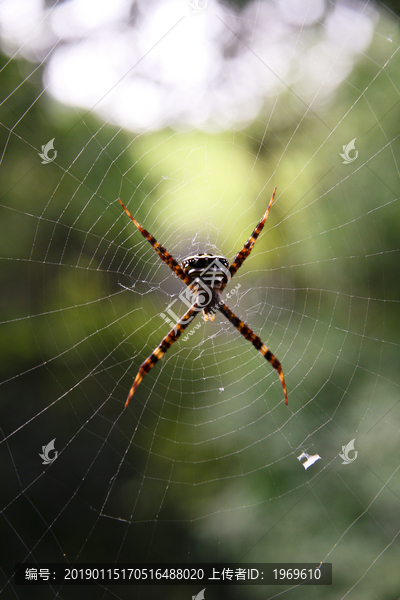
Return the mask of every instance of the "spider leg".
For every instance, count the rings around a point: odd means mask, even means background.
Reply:
[[[181,266],[164,247],[160,245],[152,235],[139,224],[127,209],[124,205],[120,199],[118,199],[119,202],[127,215],[132,221],[137,228],[141,233],[149,242],[157,253],[158,255],[173,271],[185,284],[189,285],[193,282],[188,275],[184,271]]]
[[[263,228],[267,218],[274,199],[277,187],[275,187],[272,194],[268,207],[263,217],[256,227],[251,235],[239,253],[237,254],[229,268],[229,271],[232,278],[237,271],[241,266],[250,253],[255,244],[256,241]],[[223,290],[227,283],[227,281],[223,283],[222,288]]]
[[[253,345],[265,358],[277,371],[283,388],[285,399],[285,404],[288,404],[286,385],[281,365],[279,361],[263,343],[261,339],[242,321],[233,313],[225,303],[223,303],[217,307],[220,311],[230,322],[246,339],[250,341]]]
[[[171,346],[181,335],[195,317],[202,310],[195,302],[191,307],[177,323],[173,329],[165,336],[161,342],[148,358],[142,363],[129,392],[125,405],[126,408],[136,389],[143,379],[144,377],[163,356]]]

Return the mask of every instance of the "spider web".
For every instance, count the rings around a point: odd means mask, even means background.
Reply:
[[[398,598],[399,524],[399,190],[399,19],[386,5],[307,2],[250,3],[176,2],[93,4],[76,0],[45,7],[38,3],[2,3],[2,202],[1,207],[2,322],[1,525],[1,588],[4,598],[189,598],[200,591],[198,587],[56,586],[27,587],[14,584],[15,563],[59,562],[64,564],[144,562],[330,562],[333,566],[333,585],[322,588],[324,599]],[[170,329],[168,309],[180,316],[187,310],[179,295],[184,287],[120,210],[118,196],[142,225],[178,260],[203,250],[233,259],[264,213],[275,184],[278,189],[267,223],[251,254],[225,290],[225,301],[261,338],[282,363],[290,400],[286,408],[278,374],[218,312],[213,324],[198,317],[143,380],[125,411],[124,402],[138,368]],[[206,598],[320,598],[320,588],[291,586],[207,587]],[[305,470],[302,461],[317,454],[320,458]],[[42,462],[47,445],[50,465]]]

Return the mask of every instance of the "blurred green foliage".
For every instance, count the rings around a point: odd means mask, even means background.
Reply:
[[[305,111],[288,92],[267,129],[270,106],[246,129],[215,134],[165,131],[136,135],[99,121],[95,115],[57,105],[42,91],[41,68],[2,56],[2,150],[1,285],[2,338],[0,367],[3,381],[3,437],[2,480],[7,482],[2,497],[4,554],[1,562],[8,567],[31,554],[35,560],[103,561],[168,560],[320,561],[326,558],[334,564],[334,586],[324,591],[324,598],[338,598],[362,578],[351,598],[365,599],[372,587],[377,598],[395,597],[398,547],[391,543],[398,528],[399,479],[383,485],[398,466],[398,432],[383,415],[393,409],[398,393],[399,286],[398,235],[399,78],[398,59],[381,68],[390,55],[376,38],[369,53],[337,92],[333,102],[306,115],[295,136],[285,114],[292,113],[299,122]],[[158,315],[180,286],[125,219],[116,200],[120,195],[133,213],[167,248],[181,257],[197,243],[209,243],[231,259],[265,209],[275,184],[279,192],[262,238],[240,277],[242,296],[234,308],[261,334],[283,362],[289,389],[289,410],[282,404],[282,391],[276,376],[228,325],[218,338],[201,344],[203,327],[178,349],[172,348],[167,370],[156,367],[126,412],[122,406],[138,366],[168,331]],[[55,435],[63,453],[45,474],[36,454]],[[356,432],[359,451],[357,462],[344,468],[334,457]],[[295,459],[301,443],[324,456],[306,475]],[[349,165],[340,164],[341,147],[356,136],[360,159]],[[59,154],[53,165],[41,165],[37,152],[52,137]],[[218,597],[243,598],[241,590],[224,588]],[[263,588],[251,588],[246,598],[266,598]],[[129,597],[125,589],[117,588],[119,597]],[[308,598],[303,588],[295,598]],[[141,597],[155,597],[143,589]]]

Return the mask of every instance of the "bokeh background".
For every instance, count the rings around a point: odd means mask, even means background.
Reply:
[[[207,587],[206,598],[317,598],[358,600],[399,598],[399,281],[400,38],[397,3],[260,0],[236,2],[195,1],[31,2],[2,0],[1,11],[1,293],[0,588],[4,598],[191,598],[201,587],[92,587],[16,586],[13,577],[16,563],[149,562],[332,562],[332,587]],[[263,214],[275,185],[279,191],[255,250],[232,282],[228,305],[245,320],[281,360],[290,396],[286,408],[278,375],[220,315],[178,343],[145,378],[126,410],[122,408],[138,367],[170,329],[160,315],[179,295],[182,285],[130,223],[117,201],[119,196],[137,218],[177,259],[205,249],[232,259]],[[51,465],[43,465],[38,453],[54,438],[58,456]],[[354,438],[357,458],[345,466],[338,453]],[[322,457],[306,471],[296,458],[303,452]],[[38,155],[52,138],[55,144],[46,165]],[[347,165],[341,155],[355,138]],[[178,300],[172,310],[181,315],[186,308]]]

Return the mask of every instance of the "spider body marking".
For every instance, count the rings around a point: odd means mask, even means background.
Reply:
[[[277,371],[284,393],[285,403],[288,404],[286,384],[280,362],[255,333],[240,318],[236,316],[222,300],[221,295],[225,287],[249,255],[257,239],[263,228],[273,202],[277,188],[275,186],[267,210],[243,247],[238,253],[230,266],[227,258],[207,253],[203,253],[187,257],[179,264],[155,239],[148,231],[143,228],[129,212],[120,199],[118,200],[125,212],[143,236],[147,239],[159,256],[187,286],[193,300],[193,304],[185,314],[170,331],[147,359],[142,363],[129,392],[125,405],[126,407],[135,391],[145,375],[164,355],[169,348],[182,334],[195,317],[202,311],[205,321],[214,321],[216,309],[220,311],[229,321],[264,357]]]
[[[218,256],[208,253],[201,253],[201,254],[190,256],[182,261],[182,267],[185,272],[191,279],[193,283],[188,287],[193,291],[195,303],[202,309],[204,321],[214,321],[217,308],[222,304],[221,293],[224,284],[230,276],[228,268],[229,264],[228,260],[222,256]]]

